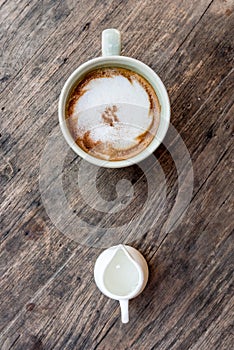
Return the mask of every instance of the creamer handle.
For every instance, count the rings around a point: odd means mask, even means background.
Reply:
[[[125,299],[121,300],[119,300],[121,312],[121,319],[122,323],[128,323],[129,321],[129,300]]]

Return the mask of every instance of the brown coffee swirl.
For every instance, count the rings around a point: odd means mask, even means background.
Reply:
[[[117,161],[130,158],[141,152],[148,146],[155,136],[160,122],[160,105],[156,94],[153,88],[146,79],[137,73],[124,68],[114,67],[107,67],[94,70],[85,75],[75,86],[70,93],[66,108],[66,119],[69,130],[76,143],[86,152],[95,157],[107,160]]]

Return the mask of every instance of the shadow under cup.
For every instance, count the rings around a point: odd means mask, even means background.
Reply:
[[[83,64],[73,72],[66,82],[61,92],[59,100],[59,110],[58,108],[60,126],[63,134],[70,147],[81,157],[94,165],[111,168],[119,168],[129,166],[138,163],[152,154],[162,141],[165,136],[169,126],[170,118],[170,105],[168,95],[165,87],[158,75],[149,67],[143,63],[135,59],[122,56],[112,56],[108,57],[101,57],[93,59]],[[154,90],[157,96],[160,106],[160,118],[158,127],[156,132],[148,145],[142,145],[142,149],[138,149],[136,153],[132,153],[130,158],[119,160],[106,160],[98,158],[84,151],[75,141],[76,135],[71,134],[66,117],[66,111],[68,100],[70,97],[71,92],[78,83],[83,80],[88,73],[99,68],[123,68],[135,72],[147,80]],[[129,104],[130,112],[135,113],[140,113],[140,106],[132,105]],[[141,125],[131,122],[128,127],[141,130]],[[88,112],[92,114],[91,108]],[[125,138],[126,144],[129,141]],[[92,127],[95,129],[95,125]]]

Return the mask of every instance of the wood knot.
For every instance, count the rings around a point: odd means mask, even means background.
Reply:
[[[29,221],[24,224],[23,224],[22,228],[25,236],[27,240],[36,240],[42,237],[45,232],[46,228],[43,222],[39,219],[31,218]]]
[[[2,159],[0,167],[0,175],[5,176],[9,181],[14,175],[14,171],[13,167],[11,163],[7,158],[2,155]]]
[[[28,311],[32,311],[35,307],[36,306],[35,303],[30,303],[26,305],[26,310]]]

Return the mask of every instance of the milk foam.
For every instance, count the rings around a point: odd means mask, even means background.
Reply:
[[[141,135],[149,129],[153,119],[153,114],[150,108],[150,102],[148,94],[143,85],[133,76],[130,81],[127,77],[121,75],[116,75],[109,77],[102,77],[91,79],[84,87],[82,93],[74,103],[73,111],[69,118],[72,123],[72,128],[75,134],[75,138],[82,138],[85,133],[89,131],[89,137],[95,142],[101,141],[103,143],[107,143],[117,149],[127,149],[139,143],[137,137]]]

